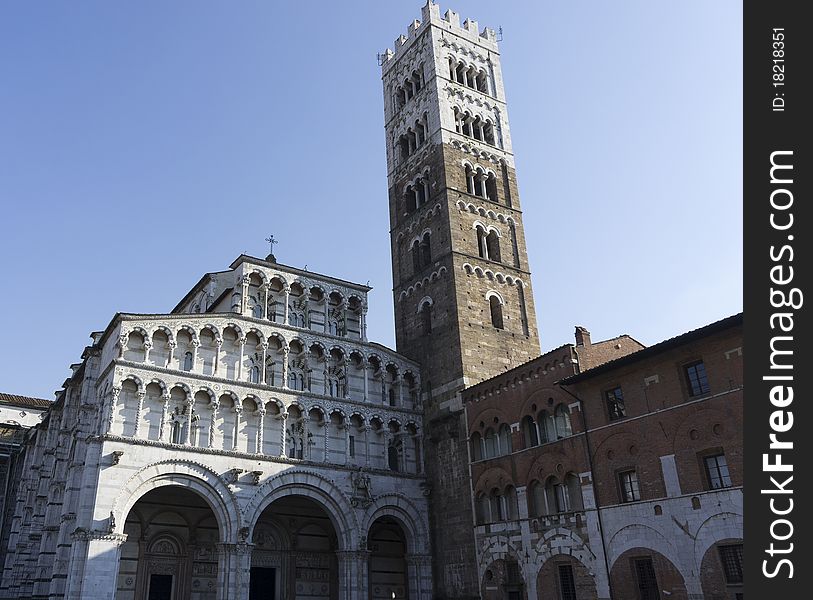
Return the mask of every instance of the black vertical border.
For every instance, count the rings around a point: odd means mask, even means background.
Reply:
[[[802,15],[803,2],[763,2],[744,2],[743,68],[744,72],[744,239],[745,407],[744,424],[745,446],[744,510],[745,524],[745,590],[748,598],[809,598],[808,563],[813,545],[806,516],[811,507],[810,483],[813,452],[810,381],[813,370],[806,337],[811,333],[808,302],[813,303],[807,272],[813,270],[806,238],[813,232],[810,216],[810,179],[813,175],[811,163],[809,113],[813,108],[809,91],[812,62],[810,24]],[[771,416],[777,409],[771,402],[770,391],[778,382],[763,379],[781,372],[771,369],[771,339],[779,335],[792,336],[792,341],[783,341],[784,349],[792,348],[791,368],[780,373],[793,376],[793,381],[779,382],[793,387],[794,400],[785,410],[793,413],[793,428],[778,437],[794,444],[793,450],[782,450],[782,462],[793,465],[793,473],[763,471],[763,453],[776,453],[770,449]],[[792,184],[771,184],[771,154],[776,151],[793,151],[782,159],[793,164]],[[799,288],[805,300],[800,308],[771,306],[771,289]],[[793,193],[793,205],[781,212],[771,206],[771,193],[781,187]],[[771,525],[778,519],[789,519],[794,533],[785,541],[772,538]],[[777,312],[792,313],[793,332],[782,332],[770,318]],[[762,491],[774,488],[770,476],[783,483],[792,474],[791,495],[767,494]],[[780,287],[771,281],[771,268],[783,263],[783,271],[773,272],[786,278],[793,267],[793,281]],[[774,55],[774,28],[781,28],[784,37],[781,58]],[[794,225],[782,232],[771,226],[771,213],[780,224],[786,224],[792,212]],[[774,86],[775,64],[784,65],[784,86]],[[777,509],[787,509],[792,498],[793,510],[783,517],[772,513],[770,502],[773,498]],[[765,572],[774,572],[781,558],[792,561],[793,577],[786,563],[773,578]],[[793,260],[787,250],[780,261],[772,260],[784,244],[793,247]],[[782,538],[790,531],[787,525],[779,522],[773,529]],[[773,542],[774,549],[793,550],[786,554],[769,554]],[[789,195],[782,193],[777,197],[786,203]],[[784,99],[784,107],[779,106],[778,97]]]

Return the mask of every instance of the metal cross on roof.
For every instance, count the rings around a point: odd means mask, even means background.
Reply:
[[[274,245],[279,243],[278,240],[275,240],[273,235],[269,236],[271,237],[265,238],[265,241],[269,243],[271,252],[273,255],[273,251]]]

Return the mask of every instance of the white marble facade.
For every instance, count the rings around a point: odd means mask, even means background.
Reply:
[[[169,315],[117,314],[103,332],[94,333],[65,388],[30,442],[14,515],[0,598],[162,599],[303,598],[314,599],[394,598],[429,599],[431,592],[426,486],[422,469],[420,373],[417,364],[366,338],[367,287],[241,255],[226,271],[206,275]]]

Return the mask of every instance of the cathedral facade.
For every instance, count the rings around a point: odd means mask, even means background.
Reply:
[[[226,271],[207,274],[170,314],[117,314],[104,331],[97,332],[28,445],[9,529],[9,547],[0,592],[3,598],[163,599],[301,598],[318,599],[431,597],[426,487],[423,473],[421,375],[418,364],[366,338],[367,287],[266,261],[241,255]]]

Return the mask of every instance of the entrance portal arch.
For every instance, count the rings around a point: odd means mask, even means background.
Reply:
[[[171,600],[194,597],[203,600],[214,600],[220,598],[218,576],[223,567],[218,549],[222,533],[216,514],[203,496],[188,488],[176,484],[155,487],[138,498],[127,514],[123,527],[127,539],[121,546],[115,600]]]

